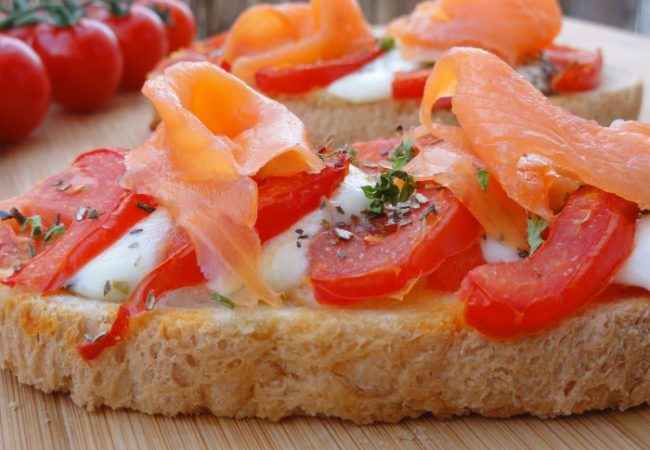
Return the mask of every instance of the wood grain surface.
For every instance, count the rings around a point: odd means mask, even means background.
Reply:
[[[21,385],[6,371],[0,371],[0,445],[2,449],[65,449],[110,448],[129,449],[242,448],[346,448],[414,448],[536,448],[648,448],[650,441],[650,408],[645,407],[623,412],[607,411],[551,420],[524,417],[505,420],[486,419],[474,416],[445,421],[425,417],[396,424],[381,424],[358,426],[343,421],[320,418],[293,418],[276,423],[260,420],[221,419],[210,416],[154,417],[129,411],[102,409],[90,413],[74,405],[65,395],[41,393],[28,386]],[[55,171],[64,169],[79,152],[101,146],[135,146],[148,136],[149,105],[136,93],[117,96],[106,109],[94,115],[78,115],[53,110],[45,124],[34,136],[16,145],[0,147],[0,199],[17,194],[39,179]],[[650,83],[650,40],[606,28],[572,20],[567,22],[560,40],[588,48],[603,47],[607,63],[628,67],[645,77],[646,83]],[[642,119],[650,122],[650,102],[645,99]]]

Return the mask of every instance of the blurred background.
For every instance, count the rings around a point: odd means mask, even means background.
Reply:
[[[650,0],[560,0],[564,13],[570,16],[601,23],[650,36]],[[226,29],[242,10],[251,5],[262,2],[255,0],[189,0],[191,5],[197,16],[201,35],[209,34]],[[370,22],[375,24],[384,23],[398,15],[410,12],[419,0],[359,0],[365,11]],[[266,0],[265,3],[280,3],[276,0]]]

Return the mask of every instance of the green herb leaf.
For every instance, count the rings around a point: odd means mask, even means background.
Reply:
[[[488,182],[489,172],[484,169],[480,169],[476,172],[475,176],[483,191],[486,192],[488,191]]]
[[[413,144],[411,139],[405,139],[398,145],[392,150],[392,155],[387,160],[392,163],[394,169],[401,169],[416,156],[413,151]]]
[[[396,44],[394,38],[390,36],[384,36],[379,39],[378,44],[385,52],[387,52],[395,48]]]
[[[212,293],[211,298],[213,301],[217,301],[229,309],[234,309],[235,305],[229,298],[220,294],[216,293]]]
[[[26,219],[21,226],[20,231],[25,231],[29,225],[31,227],[31,231],[30,233],[31,237],[36,237],[42,235],[42,219],[40,215],[36,215],[26,218]]]
[[[413,144],[410,139],[406,139],[394,148],[391,157],[387,160],[392,163],[393,168],[378,175],[374,186],[368,185],[362,187],[363,192],[367,198],[373,200],[368,208],[368,212],[375,216],[383,216],[385,213],[385,203],[395,204],[407,201],[415,191],[415,181],[413,177],[401,169],[416,156],[413,151]]]
[[[548,222],[539,216],[532,214],[527,223],[528,241],[530,248],[529,256],[532,256],[543,243],[544,241],[540,235],[546,230],[548,226]]]
[[[53,224],[47,231],[44,237],[44,241],[49,243],[51,239],[55,237],[59,237],[63,235],[66,232],[64,224],[60,223],[56,224]]]

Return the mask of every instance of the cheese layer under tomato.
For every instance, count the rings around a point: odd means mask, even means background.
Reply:
[[[257,186],[251,176],[285,176],[320,170],[323,162],[312,152],[308,134],[301,122],[283,106],[264,97],[216,66],[206,63],[181,63],[170,68],[162,75],[146,83],[143,91],[158,110],[163,122],[147,141],[128,155],[123,184],[136,192],[150,195],[169,211],[176,223],[188,232],[196,251],[199,265],[214,289],[218,291],[231,290],[220,284],[223,280],[235,280],[245,287],[240,296],[234,296],[233,300],[249,304],[261,299],[271,304],[278,304],[279,297],[267,287],[260,276],[257,262],[260,252],[260,240],[254,227],[257,213]]]

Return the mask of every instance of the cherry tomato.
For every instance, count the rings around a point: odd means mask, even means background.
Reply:
[[[146,80],[148,73],[154,69],[158,63],[167,54],[168,44],[164,24],[155,12],[144,6],[136,4],[132,5],[128,13],[123,18],[111,14],[107,11],[94,9],[91,14],[111,28],[117,38],[124,60],[124,69],[121,82],[122,87],[128,89],[140,89]]]
[[[481,266],[471,271],[465,278],[457,294],[465,303],[465,321],[487,336],[504,339],[532,333],[551,325],[577,311],[603,291],[611,282],[617,271],[631,253],[634,244],[638,207],[632,203],[594,188],[588,187],[581,189],[572,195],[552,226],[546,241],[533,256],[519,262],[490,264]]]
[[[161,18],[165,26],[168,44],[169,45],[168,52],[170,53],[180,49],[189,47],[193,42],[196,36],[196,21],[190,8],[183,2],[176,0],[143,0],[138,3],[153,9]]]
[[[361,68],[384,53],[381,47],[377,46],[375,49],[333,60],[282,68],[267,68],[257,71],[255,78],[257,85],[261,91],[282,94],[298,94],[307,92],[314,89],[324,87],[344,76]]]
[[[44,65],[36,53],[25,43],[17,39],[0,35],[0,143],[19,139],[29,134],[40,124],[47,112],[50,101],[50,85]]]
[[[543,50],[543,57],[552,65],[553,69],[550,82],[551,88],[555,93],[566,93],[592,90],[599,87],[603,64],[602,52],[599,50],[594,52],[572,48],[567,46],[553,46]]]
[[[15,28],[0,31],[0,35],[5,35],[13,37],[21,40],[31,46],[33,44],[34,34],[35,36],[36,25],[26,25]]]
[[[104,104],[117,90],[122,73],[123,63],[117,40],[109,28],[95,20],[83,18],[75,26],[58,28],[48,24],[41,24],[36,27],[33,46],[44,62],[51,82],[54,100],[67,108],[78,111],[87,111],[95,109]]]
[[[370,227],[364,223],[347,227],[348,231],[352,232],[352,237],[346,241],[339,238],[336,229],[325,230],[315,237],[308,250],[309,266],[309,276],[316,299],[319,303],[345,305],[363,300],[398,295],[406,290],[422,276],[430,274],[449,258],[468,249],[482,233],[482,228],[465,207],[447,189],[417,189],[428,201],[408,217],[410,223],[398,228],[389,226],[385,220],[372,223]]]

